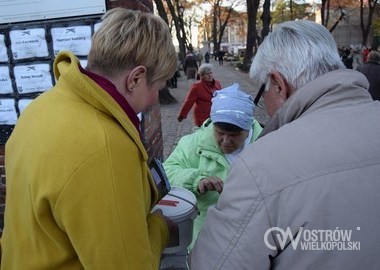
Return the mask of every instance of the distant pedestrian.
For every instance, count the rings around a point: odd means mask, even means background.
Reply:
[[[342,59],[342,61],[346,67],[346,68],[351,69],[353,69],[353,63],[354,53],[354,49],[346,49],[343,54]]]
[[[368,55],[368,61],[360,66],[359,66],[357,70],[363,73],[367,78],[370,84],[369,88],[369,92],[374,100],[380,100],[380,53],[376,51],[371,51]]]
[[[172,77],[170,81],[170,83],[171,87],[176,88],[178,87],[178,79],[181,75],[180,76],[181,63],[179,55],[179,52],[177,55],[177,68],[174,75]]]
[[[205,63],[210,63],[210,53],[207,51],[205,54],[204,59],[205,57]]]
[[[198,66],[197,61],[195,56],[192,52],[188,51],[184,62],[184,71],[186,75],[187,79],[195,79],[197,74]]]
[[[368,56],[371,51],[371,46],[367,47],[363,47],[362,54],[363,59],[363,63],[367,62],[367,60]]]
[[[203,55],[201,51],[197,51],[199,52],[196,54],[197,63],[199,67],[202,63],[203,59]]]
[[[211,64],[202,64],[199,69],[200,81],[198,81],[192,85],[183,104],[180,112],[178,118],[179,123],[186,118],[189,112],[194,104],[193,115],[194,122],[197,127],[202,125],[204,121],[210,117],[211,100],[215,91],[222,89],[221,85],[219,81],[214,79],[213,75],[212,66]]]
[[[218,53],[218,57],[219,65],[222,66],[223,66],[225,52],[223,51],[219,51]]]

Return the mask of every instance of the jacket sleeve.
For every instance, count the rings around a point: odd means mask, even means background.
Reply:
[[[228,180],[225,183],[224,189],[219,198],[218,204],[209,207],[204,225],[200,233],[193,249],[190,255],[190,268],[198,270],[223,269],[270,269],[270,262],[269,258],[271,251],[264,244],[264,236],[265,232],[269,227],[269,219],[265,210],[264,203],[260,191],[257,187],[254,177],[241,159],[233,164]]]
[[[197,143],[195,139],[196,134],[190,134],[180,139],[178,144],[174,150],[163,164],[165,170],[169,179],[170,184],[173,186],[182,187],[187,189],[198,195],[197,189],[200,178],[201,179],[205,177],[201,175],[199,168],[199,158],[197,152],[196,154]]]
[[[179,116],[183,118],[186,118],[191,108],[192,108],[198,97],[197,88],[195,84],[193,84],[190,89],[188,94],[182,106]]]
[[[220,85],[220,81],[216,80],[215,81],[215,86],[217,90],[221,90],[222,88],[221,83]]]
[[[158,269],[161,253],[168,240],[168,229],[165,222],[160,216],[150,213],[151,195],[149,182],[145,176],[147,172],[145,166],[141,166],[139,155],[136,150],[124,148],[131,157],[128,162],[124,159],[112,157],[106,148],[87,159],[74,173],[59,196],[55,208],[55,219],[61,229],[70,239],[67,245],[73,246],[82,264],[84,269],[153,269]]]

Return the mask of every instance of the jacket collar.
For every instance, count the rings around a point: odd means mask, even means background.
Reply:
[[[114,98],[114,99],[124,111],[139,132],[141,137],[140,128],[140,124],[139,119],[137,115],[128,102],[116,88],[114,84],[106,78],[92,72],[86,70],[79,66],[80,71],[84,74],[91,78],[93,80],[110,95]]]
[[[337,106],[341,100],[345,100],[349,103],[357,104],[359,98],[368,103],[370,97],[368,91],[363,91],[369,89],[369,84],[364,75],[356,71],[349,69],[341,69],[327,73],[308,83],[293,93],[286,101],[280,109],[272,116],[259,137],[262,137],[269,133],[278,129],[284,125],[293,121],[309,113],[317,110],[321,108],[325,108],[329,106]]]
[[[120,124],[128,133],[139,148],[145,161],[147,161],[148,157],[144,146],[141,141],[139,132],[135,127],[131,120],[126,115],[124,111],[115,100],[112,96],[111,96],[94,81],[80,71],[79,66],[79,61],[75,55],[67,51],[63,51],[58,54],[54,62],[54,72],[57,82],[57,86],[61,82],[65,84],[70,85],[70,91],[75,92],[74,95],[78,96],[97,109],[110,116],[116,119]],[[67,87],[63,87],[63,89],[69,90]]]

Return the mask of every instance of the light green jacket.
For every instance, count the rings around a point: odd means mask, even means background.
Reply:
[[[209,118],[200,128],[193,133],[185,136],[181,138],[177,146],[168,158],[163,164],[169,179],[171,186],[183,187],[193,192],[197,198],[197,203],[200,214],[196,219],[194,223],[193,241],[189,248],[192,247],[201,228],[205,218],[208,207],[217,203],[219,196],[218,192],[214,191],[210,191],[201,195],[197,190],[198,185],[200,180],[206,177],[213,176],[218,177],[224,181],[227,177],[230,165],[225,156],[220,149],[215,140],[213,132],[213,125]],[[256,120],[254,120],[252,142],[260,135],[262,128]]]

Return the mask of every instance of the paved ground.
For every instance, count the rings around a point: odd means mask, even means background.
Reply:
[[[161,105],[161,116],[164,147],[164,160],[168,157],[177,144],[179,139],[183,136],[192,132],[192,131],[195,126],[192,119],[192,112],[189,113],[188,118],[181,122],[177,122],[177,117],[183,102],[190,86],[196,80],[187,80],[181,70],[181,78],[178,78],[178,88],[171,88],[170,91],[173,96],[177,99],[178,103],[167,105]],[[225,62],[223,66],[219,66],[218,62],[212,62],[214,69],[214,78],[218,79],[221,83],[222,87],[226,87],[234,83],[239,83],[242,90],[249,94],[251,94],[254,98],[258,90],[251,87],[251,85],[248,74],[237,70],[231,62]],[[187,269],[186,262],[186,252],[181,254],[167,255],[162,259],[160,269],[163,270],[182,270]],[[265,124],[269,117],[261,106],[256,108],[254,116],[259,122]]]

